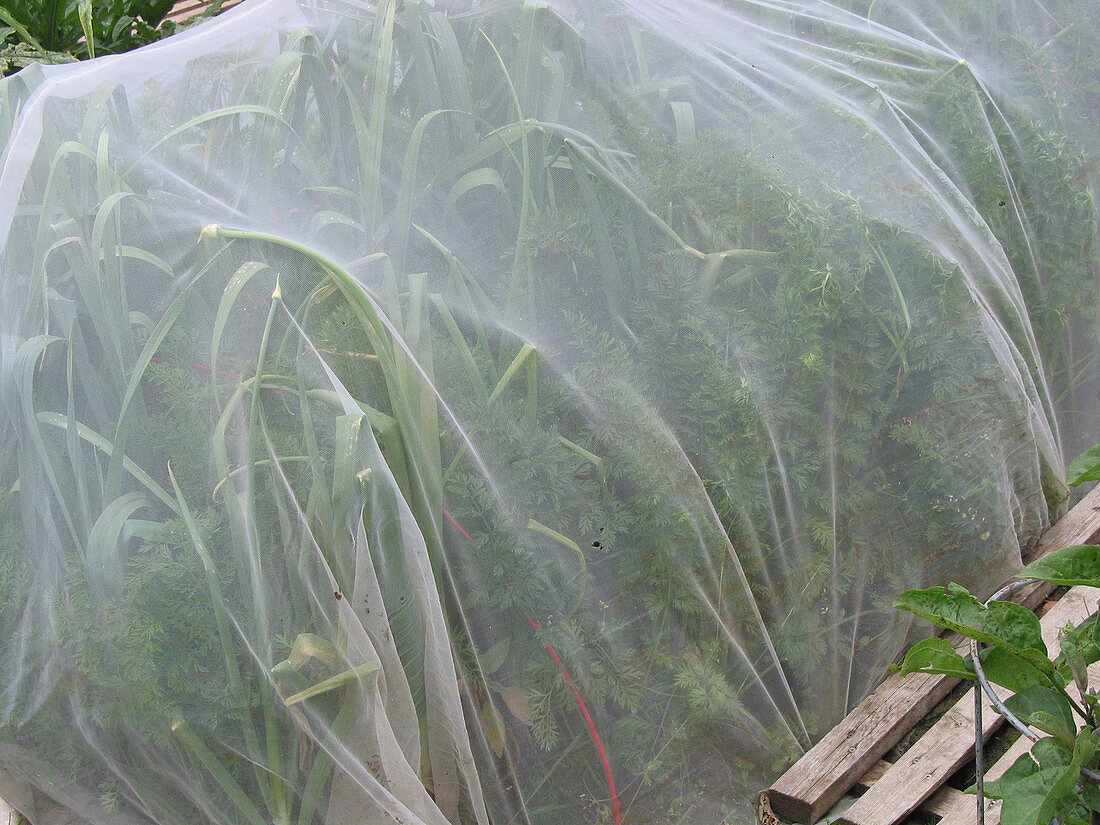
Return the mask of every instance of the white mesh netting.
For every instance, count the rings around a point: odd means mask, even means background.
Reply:
[[[0,765],[53,791],[91,823],[708,823],[748,821],[751,799],[876,684],[910,632],[892,600],[903,588],[955,581],[987,590],[1020,566],[1020,556],[1065,504],[1063,459],[1096,439],[1096,202],[1100,141],[1100,23],[1090,0],[913,2],[705,0],[252,0],[197,29],[123,56],[22,72],[0,83],[0,627]]]

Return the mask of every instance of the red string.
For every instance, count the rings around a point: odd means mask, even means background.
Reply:
[[[588,707],[572,679],[568,670],[551,642],[546,642],[545,647],[549,655],[560,670],[566,683],[570,689],[588,728],[603,766],[611,800],[615,825],[621,825],[621,807],[609,759],[601,737]],[[472,537],[465,529],[445,508],[444,515],[455,527],[465,539],[472,541]],[[540,630],[540,625],[532,618],[528,618],[529,623],[536,632]]]

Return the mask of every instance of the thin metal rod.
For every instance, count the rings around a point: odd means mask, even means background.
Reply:
[[[1033,741],[1038,741],[1040,736],[1008,709],[995,691],[985,675],[980,658],[980,644],[976,639],[971,639],[970,643],[972,663],[977,675],[977,681],[999,713],[1018,730],[1024,735]],[[1029,585],[1037,583],[1037,579],[1014,582],[1005,586],[996,592],[985,601],[984,606],[988,608],[991,602],[1001,599],[1008,595]]]
[[[976,815],[977,825],[985,825],[984,778],[985,767],[984,762],[984,743],[982,717],[982,694],[980,686],[976,682],[973,691],[974,698],[975,742],[976,788],[976,802],[977,806]]]
[[[972,664],[977,675],[977,682],[985,692],[998,712],[1019,731],[1025,736],[1033,741],[1038,741],[1041,737],[1015,715],[1004,703],[997,694],[985,674],[980,661],[980,644],[975,640],[971,640],[971,648]]]

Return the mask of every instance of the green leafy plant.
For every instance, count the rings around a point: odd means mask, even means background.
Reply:
[[[1088,666],[1100,660],[1100,613],[1094,613],[1076,625],[1062,629],[1061,653],[1050,658],[1034,613],[1013,603],[993,600],[983,604],[962,587],[955,585],[904,592],[895,607],[986,645],[980,652],[981,676],[1014,692],[1003,704],[1019,721],[1033,729],[1028,735],[1036,741],[1029,754],[1022,755],[997,781],[984,783],[984,795],[1003,800],[1002,821],[1011,825],[1048,825],[1052,821],[1090,825],[1100,820],[1100,737],[1097,733],[1097,712],[1100,702],[1095,686],[1091,684]],[[1100,545],[1073,545],[1048,555],[1026,567],[1018,576],[1022,580],[1045,581],[1059,585],[1100,587]],[[973,661],[960,655],[945,638],[930,638],[910,648],[896,672],[942,673],[972,680],[979,678]],[[1087,482],[1097,469],[1097,447],[1070,464],[1070,484]]]
[[[7,0],[0,8],[0,76],[17,71],[33,62],[60,63],[127,51],[155,41],[178,30],[176,23],[166,20],[175,0]],[[216,14],[221,4],[219,0],[189,24]]]

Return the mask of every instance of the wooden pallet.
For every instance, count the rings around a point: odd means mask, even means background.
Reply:
[[[906,676],[889,675],[883,683],[767,790],[762,793],[758,810],[761,823],[774,825],[778,818],[807,824],[819,821],[843,796],[857,786],[867,789],[837,820],[843,825],[894,825],[919,808],[940,817],[940,825],[972,825],[976,820],[975,798],[944,785],[947,779],[974,756],[974,702],[972,692],[967,692],[892,765],[882,758],[960,683],[957,678],[913,673]],[[1100,535],[1100,485],[1045,534],[1028,562],[1067,545],[1093,543]],[[1083,618],[1096,605],[1100,592],[1074,587],[1040,620],[1049,650],[1058,650],[1058,629]],[[1042,582],[1017,592],[1012,599],[1035,610],[1055,588]],[[987,776],[998,777],[1030,744],[1025,740],[989,769]],[[983,733],[987,739],[1003,721],[984,696]],[[993,825],[1000,821],[998,805],[987,802],[986,823]],[[964,655],[970,651],[957,636],[954,640]]]

